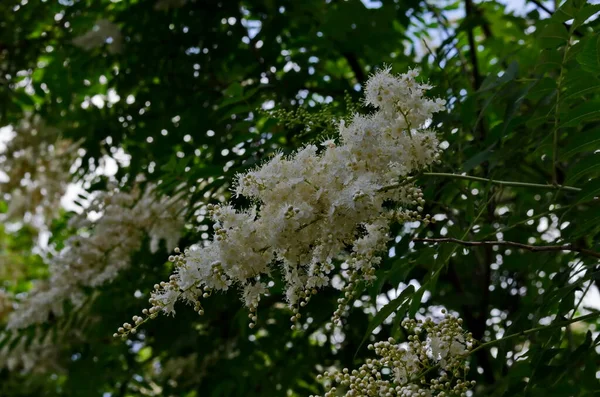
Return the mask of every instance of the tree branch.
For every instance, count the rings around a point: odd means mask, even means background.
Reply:
[[[507,246],[519,248],[534,252],[549,252],[568,251],[577,252],[595,257],[600,259],[600,253],[587,249],[578,247],[571,244],[544,246],[537,246],[508,241],[467,241],[454,238],[414,238],[413,241],[416,242],[441,243],[455,243],[467,246],[491,246],[489,245]]]
[[[553,12],[548,8],[541,3],[540,1],[536,0],[529,0],[533,3],[539,8],[541,9],[551,16],[552,16]]]
[[[348,52],[343,52],[342,54],[348,63],[352,70],[359,84],[362,85],[366,82],[366,76],[355,54]]]

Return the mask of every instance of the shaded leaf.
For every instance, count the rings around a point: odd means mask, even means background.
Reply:
[[[600,149],[600,128],[597,128],[590,131],[582,131],[575,134],[572,134],[573,136],[569,141],[565,147],[561,151],[561,159],[567,159],[572,156],[579,153],[588,151],[592,152],[596,150]]]
[[[561,121],[562,127],[568,127],[577,126],[584,122],[589,121],[596,120],[600,120],[600,101],[591,101],[582,104],[574,109],[569,111]]]
[[[582,51],[578,54],[576,58],[579,63],[583,69],[595,74],[600,73],[600,35],[595,35],[587,40],[586,44],[584,46]]]
[[[567,181],[571,183],[577,182],[584,177],[595,171],[600,172],[600,155],[591,155],[586,157],[577,163],[571,168],[567,171]]]
[[[569,33],[563,24],[559,23],[548,23],[541,31],[538,37],[540,45],[544,48],[554,48],[564,44],[568,41],[569,37]]]
[[[358,346],[357,352],[360,348],[376,328],[379,326],[407,300],[415,291],[414,285],[409,285],[396,298],[391,301],[380,310],[374,317],[369,324],[367,328],[367,332]]]

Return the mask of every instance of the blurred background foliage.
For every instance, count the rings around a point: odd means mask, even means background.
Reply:
[[[61,318],[0,339],[5,360],[20,337],[34,351],[36,339],[51,335],[52,353],[35,352],[33,369],[0,367],[0,396],[302,396],[321,391],[315,374],[331,365],[352,367],[370,355],[361,341],[405,336],[397,320],[407,315],[438,315],[442,306],[460,314],[476,339],[488,340],[599,309],[599,258],[569,251],[533,252],[512,247],[485,245],[480,247],[412,242],[413,237],[449,237],[473,241],[500,239],[532,245],[570,245],[600,253],[600,153],[600,46],[598,6],[588,1],[526,1],[220,0],[9,0],[0,2],[0,124],[3,136],[19,134],[18,124],[36,117],[60,132],[60,139],[80,143],[68,176],[67,208],[55,207],[43,226],[33,221],[31,207],[17,219],[8,215],[15,191],[2,189],[0,237],[0,327],[35,282],[48,276],[44,252],[59,249],[70,231],[65,222],[76,212],[84,210],[87,196],[114,183],[127,189],[140,173],[169,196],[183,190],[191,201],[181,248],[210,236],[210,225],[203,209],[207,203],[229,200],[229,182],[234,174],[261,163],[276,151],[290,152],[335,131],[329,124],[290,125],[273,109],[344,116],[361,97],[361,85],[372,71],[387,64],[397,73],[416,66],[435,87],[432,94],[448,99],[449,111],[436,118],[446,152],[433,171],[544,185],[519,187],[438,175],[419,175],[429,212],[438,223],[396,225],[389,255],[340,330],[331,334],[322,332],[335,308],[340,291],[327,288],[305,308],[306,329],[292,332],[281,294],[261,303],[258,327],[250,331],[236,292],[207,299],[203,318],[182,306],[175,318],[160,318],[147,324],[140,333],[125,342],[110,337],[121,323],[144,308],[152,285],[170,274],[166,249],[152,255],[147,248],[133,254],[133,266],[108,285],[89,291],[85,305]],[[493,396],[590,395],[600,390],[597,319],[508,341],[473,355],[470,378],[479,382],[472,394]],[[397,313],[386,320],[373,314],[391,301],[384,310]],[[416,291],[405,299],[393,299],[410,284]],[[580,189],[559,189],[559,184]]]

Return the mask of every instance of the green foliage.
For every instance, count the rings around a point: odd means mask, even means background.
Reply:
[[[526,1],[526,7],[513,14],[502,1],[382,1],[380,7],[368,8],[359,0],[322,2],[316,0],[188,1],[167,9],[157,9],[155,0],[119,1],[3,1],[0,5],[0,126],[15,125],[33,111],[74,141],[83,139],[81,161],[71,176],[90,192],[105,189],[112,178],[127,187],[141,173],[165,195],[191,189],[183,247],[207,238],[212,228],[199,206],[231,198],[227,190],[234,174],[262,163],[277,151],[287,152],[336,133],[331,121],[355,112],[359,88],[372,70],[389,63],[397,73],[416,65],[435,88],[431,94],[448,99],[449,111],[433,119],[448,146],[433,174],[417,176],[427,204],[425,210],[439,221],[429,224],[394,225],[389,256],[346,319],[341,333],[331,336],[323,332],[341,292],[330,288],[317,295],[302,313],[311,320],[303,331],[292,331],[279,284],[259,309],[258,327],[252,331],[235,292],[208,298],[202,318],[187,307],[179,308],[176,318],[160,318],[145,325],[142,332],[125,342],[110,337],[118,325],[144,308],[152,285],[167,278],[171,270],[164,247],[153,255],[147,245],[133,256],[133,266],[108,285],[88,291],[84,306],[42,326],[39,331],[57,346],[56,366],[28,374],[0,367],[0,396],[297,396],[321,393],[315,375],[328,366],[350,367],[370,356],[363,343],[393,337],[402,342],[407,338],[399,322],[404,315],[433,315],[442,307],[460,314],[472,335],[483,342],[517,334],[473,355],[469,378],[477,381],[474,396],[586,396],[598,392],[598,317],[560,327],[561,321],[599,310],[580,298],[600,286],[598,256],[567,250],[536,252],[498,245],[464,246],[450,243],[426,244],[412,239],[445,237],[473,241],[501,240],[546,247],[567,244],[594,253],[600,252],[600,35],[599,6],[580,0],[566,0],[558,10],[543,10],[548,2]],[[48,277],[37,231],[26,223],[0,225],[0,291],[18,302],[35,282]],[[108,43],[87,51],[72,42],[101,18],[115,23],[123,33],[122,51],[114,52]],[[63,212],[50,226],[49,248],[59,250],[70,233],[67,222],[71,215]],[[118,158],[121,150],[130,156],[111,177],[94,172],[107,157]],[[16,339],[0,338],[0,349],[27,337],[32,344],[38,329],[23,330]],[[508,186],[489,183],[489,179],[547,186]],[[448,178],[441,173],[467,174],[484,180]],[[0,294],[0,326],[7,319]],[[555,324],[537,332],[523,333],[542,324]],[[116,93],[120,101],[108,100]]]

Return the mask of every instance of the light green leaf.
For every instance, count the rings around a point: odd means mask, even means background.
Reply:
[[[600,12],[600,4],[586,4],[582,9],[577,12],[573,22],[573,26],[572,29],[576,29],[580,26],[587,20],[595,14]]]

